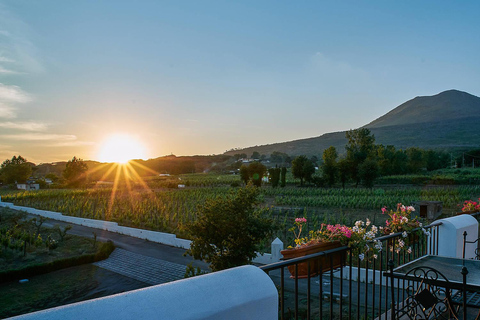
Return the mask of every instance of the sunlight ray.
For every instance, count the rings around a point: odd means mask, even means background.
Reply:
[[[115,195],[118,188],[118,186],[120,178],[121,166],[118,164],[116,164],[117,169],[116,172],[115,177],[109,204],[108,213],[108,219],[106,220],[110,220],[112,212],[111,214],[111,212],[115,199]]]
[[[147,170],[147,171],[156,175],[157,175],[160,173],[156,171],[148,167],[147,167],[144,165],[135,161],[136,160],[133,160],[128,163],[128,164],[132,164],[131,165],[140,167],[142,169]]]

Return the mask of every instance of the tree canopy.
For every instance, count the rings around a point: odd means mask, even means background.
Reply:
[[[13,156],[12,159],[8,159],[3,162],[0,167],[0,174],[5,182],[9,184],[12,183],[25,183],[32,173],[32,166],[28,163],[26,159],[19,155],[17,156]]]
[[[267,167],[259,162],[253,162],[248,165],[249,166],[243,165],[240,168],[240,173],[241,179],[246,185],[250,180],[256,186],[261,186],[262,180],[267,171]]]
[[[219,197],[207,200],[204,205],[199,207],[198,219],[186,226],[192,238],[191,248],[186,252],[196,259],[202,259],[209,263],[212,270],[216,271],[250,263],[255,256],[261,242],[273,232],[273,224],[271,220],[263,215],[263,210],[256,207],[259,189],[249,184],[246,188],[241,188],[236,191],[232,190],[227,197]]]
[[[65,170],[63,172],[63,176],[69,186],[76,187],[86,184],[86,174],[88,167],[86,163],[82,159],[74,157],[67,162]]]
[[[312,176],[315,172],[315,167],[312,161],[303,155],[296,157],[292,162],[292,173],[295,179],[300,179],[301,185],[303,186],[304,181],[310,181]]]

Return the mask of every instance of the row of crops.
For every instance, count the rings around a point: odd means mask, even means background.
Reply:
[[[285,206],[308,207],[333,208],[356,209],[379,209],[385,206],[389,208],[394,208],[397,203],[411,204],[415,201],[442,201],[444,208],[451,210],[457,210],[457,205],[468,199],[476,199],[480,194],[480,186],[459,186],[457,187],[428,187],[430,188],[419,187],[374,189],[352,188],[347,189],[303,188],[290,187],[281,189],[266,188],[264,192],[265,196],[275,197],[275,205]]]
[[[124,187],[114,191],[109,189],[65,190],[46,190],[22,192],[13,192],[2,195],[2,201],[12,202],[17,205],[58,212],[72,216],[117,222],[122,225],[173,233],[183,237],[188,237],[183,227],[187,223],[196,219],[198,206],[203,204],[207,199],[225,195],[234,188],[225,185],[232,177],[210,175],[186,175],[168,180],[189,181],[196,186],[183,189],[164,189],[152,191],[144,188],[131,189]],[[310,220],[315,226],[327,221],[340,220],[339,213],[345,211],[379,210],[383,207],[394,208],[398,202],[406,204],[421,200],[443,201],[445,212],[453,212],[458,210],[458,205],[469,199],[477,199],[480,194],[480,186],[423,187],[369,189],[357,188],[340,189],[336,188],[305,188],[291,187],[279,188],[263,187],[261,199],[264,203],[277,208],[266,213],[275,219],[284,231],[291,225],[293,216],[309,216]],[[326,212],[333,214],[334,218],[325,216]]]
[[[197,205],[204,203],[206,199],[227,194],[228,187],[222,188],[196,188],[180,190],[171,190],[155,192],[134,190],[130,191],[126,188],[114,192],[110,189],[68,190],[49,190],[31,191],[8,194],[2,196],[2,201],[11,202],[17,205],[58,212],[73,216],[93,219],[113,221],[123,225],[174,233],[182,235],[182,226],[186,223],[195,219]]]

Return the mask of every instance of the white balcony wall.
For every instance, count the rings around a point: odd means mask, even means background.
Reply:
[[[9,319],[26,320],[56,320],[85,319],[108,320],[151,319],[180,320],[245,320],[278,320],[278,292],[273,282],[266,273],[254,266],[248,265],[155,286],[97,299],[72,304],[19,316]]]

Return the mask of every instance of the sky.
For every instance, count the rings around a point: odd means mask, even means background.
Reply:
[[[0,0],[0,162],[18,154],[35,163],[66,161],[74,156],[90,160],[102,160],[100,156],[107,148],[111,135],[122,134],[143,147],[143,154],[133,154],[133,148],[127,147],[133,158],[152,158],[172,154],[178,155],[219,154],[231,149],[293,140],[361,127],[413,97],[433,95],[449,89],[457,89],[480,97],[480,19],[480,1],[196,1]]]

